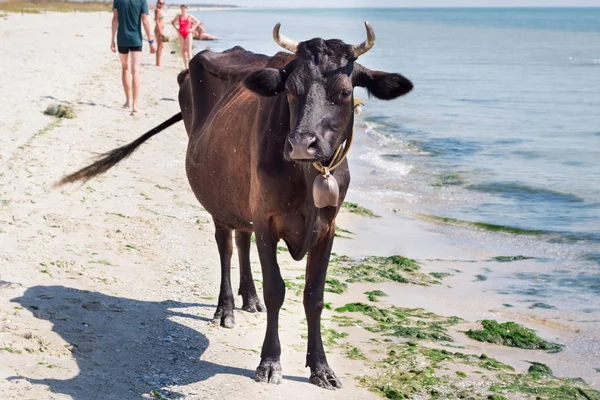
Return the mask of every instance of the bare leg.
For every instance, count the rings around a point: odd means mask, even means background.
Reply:
[[[119,53],[122,69],[122,83],[126,98],[126,101],[123,106],[125,108],[129,108],[131,103],[130,100],[130,94],[131,90],[129,81],[128,60],[128,54]]]
[[[160,63],[162,52],[162,50],[164,46],[164,43],[159,39],[161,38],[157,39],[157,43],[156,62],[156,66],[161,66],[161,61]]]
[[[191,33],[185,38],[186,54],[186,69],[189,68],[189,63],[191,58],[192,50],[193,39],[193,35]]]
[[[185,45],[185,39],[180,35],[182,34],[178,34],[178,39],[180,47],[180,50],[184,65],[184,69],[188,69],[188,63],[186,62]]]
[[[220,256],[221,268],[221,280],[220,291],[217,309],[214,315],[213,321],[227,328],[234,328],[234,316],[233,311],[234,305],[234,301],[230,278],[230,266],[233,249],[232,238],[232,230],[214,220],[215,226],[215,236]]]
[[[157,45],[156,58],[156,66],[160,66],[160,62],[162,49],[163,43],[161,39],[160,30],[159,32],[156,28],[154,31],[155,40]]]
[[[264,307],[257,296],[255,286],[252,275],[250,260],[250,245],[251,233],[242,231],[236,230],[235,237],[239,260],[240,268],[240,284],[238,294],[242,296],[243,302],[242,309],[249,312],[263,311]]]
[[[133,96],[132,111],[135,112],[139,111],[138,106],[139,93],[140,85],[140,78],[139,74],[141,57],[141,51],[131,51],[130,54],[133,85]]]
[[[326,237],[323,238],[309,251],[308,256],[305,287],[304,290],[304,306],[307,320],[308,332],[308,341],[306,362],[306,366],[310,367],[311,373],[309,381],[318,386],[329,389],[340,388],[341,384],[328,364],[323,345],[321,335],[321,315],[324,304],[323,296],[327,270],[335,232],[335,226],[332,226]]]
[[[276,249],[277,239],[271,227],[267,225],[263,226],[255,225],[255,231],[257,239],[257,245],[262,268],[263,284],[263,294],[265,303],[267,310],[267,326],[266,333],[261,352],[261,361],[256,370],[255,380],[259,382],[265,382],[277,384],[281,383],[282,377],[281,366],[280,361],[281,349],[278,332],[278,324],[279,312],[285,297],[285,285],[280,273],[280,269],[277,262]]]

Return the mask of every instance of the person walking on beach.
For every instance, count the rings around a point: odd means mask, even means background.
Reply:
[[[142,46],[142,39],[141,26],[143,23],[150,47],[150,53],[156,53],[156,46],[153,39],[148,18],[148,6],[146,0],[113,0],[113,11],[111,45],[111,51],[116,52],[118,48],[122,69],[122,82],[126,97],[125,108],[132,107],[132,114],[138,111],[138,103],[140,84],[139,72]],[[128,69],[128,61],[130,61],[133,85],[132,92],[129,80]]]
[[[178,37],[182,56],[184,64],[184,69],[189,69],[189,62],[191,58],[193,37],[192,33],[196,28],[200,22],[195,17],[187,13],[187,5],[183,4],[181,6],[181,14],[177,15],[172,21],[172,25],[179,31]],[[175,25],[177,21],[178,26]]]
[[[156,40],[157,45],[156,58],[156,66],[161,66],[160,61],[165,40],[164,31],[164,22],[163,7],[166,1],[162,0],[158,0],[154,12],[155,28],[154,32]]]

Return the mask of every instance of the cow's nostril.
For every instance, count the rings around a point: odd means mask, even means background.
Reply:
[[[314,137],[312,137],[308,139],[308,144],[307,148],[309,152],[315,152],[317,148],[316,138]]]
[[[309,160],[314,159],[317,149],[316,144],[317,140],[315,136],[306,134],[298,134],[288,138],[286,143],[289,153],[289,158],[299,160]]]

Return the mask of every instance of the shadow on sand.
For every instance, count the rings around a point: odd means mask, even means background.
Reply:
[[[72,346],[72,353],[78,365],[79,374],[66,380],[50,379],[32,379],[25,377],[13,377],[13,379],[26,379],[34,384],[48,385],[54,393],[67,394],[78,400],[105,399],[137,399],[155,389],[168,398],[182,398],[181,394],[165,388],[169,386],[185,385],[205,380],[219,374],[241,375],[253,380],[255,370],[224,366],[199,359],[210,344],[206,336],[191,328],[171,320],[172,316],[204,321],[209,319],[186,312],[186,308],[207,306],[202,304],[167,301],[161,302],[143,301],[111,296],[100,293],[59,286],[37,286],[27,290],[22,297],[10,300],[32,311],[37,318],[50,321],[53,325],[53,330]],[[306,382],[306,378],[285,376],[285,379]]]

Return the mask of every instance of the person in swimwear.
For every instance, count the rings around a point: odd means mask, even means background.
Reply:
[[[155,26],[154,31],[157,44],[156,59],[156,66],[161,66],[160,62],[162,53],[162,50],[164,46],[164,24],[163,7],[165,3],[165,0],[158,0],[155,7],[154,14]]]
[[[193,37],[192,33],[200,22],[195,17],[187,13],[187,5],[183,4],[181,7],[181,14],[176,16],[172,21],[172,25],[179,31],[178,37],[185,69],[189,69],[189,62],[191,58]],[[175,25],[177,21],[178,26]]]
[[[204,30],[202,21],[201,23],[200,21],[199,23],[195,30],[193,31],[194,39],[199,40],[218,40],[219,38],[215,36],[209,34]]]

